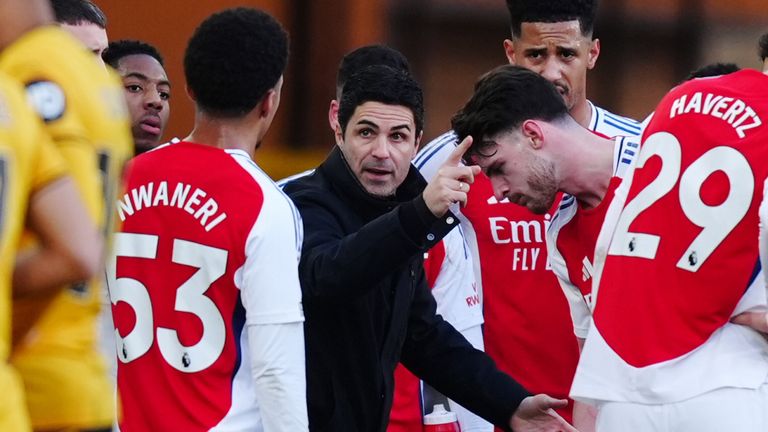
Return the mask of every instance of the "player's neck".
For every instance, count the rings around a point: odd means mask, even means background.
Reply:
[[[573,106],[569,112],[571,116],[575,119],[578,124],[585,128],[589,129],[590,124],[592,119],[592,110],[587,100],[585,98]]]
[[[216,118],[210,117],[202,113],[197,113],[195,121],[195,126],[192,132],[183,140],[208,145],[223,149],[239,149],[253,155],[263,135],[261,123],[255,123],[246,117],[233,119],[231,118]]]
[[[602,138],[583,128],[579,128],[572,133],[572,153],[563,155],[569,160],[567,171],[563,173],[563,191],[576,197],[581,207],[587,209],[596,207],[603,199],[608,189],[613,174],[614,166],[613,162],[614,144],[613,140]]]

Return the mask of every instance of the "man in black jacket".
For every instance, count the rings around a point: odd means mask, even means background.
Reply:
[[[336,146],[324,163],[312,174],[286,184],[285,189],[302,213],[305,234],[300,270],[306,321],[307,388],[310,429],[316,431],[385,431],[392,399],[393,372],[398,361],[443,393],[502,428],[518,431],[574,431],[550,409],[567,403],[544,395],[530,396],[519,384],[499,371],[485,354],[474,349],[460,334],[435,313],[435,303],[424,280],[421,255],[458,223],[448,207],[466,201],[466,194],[479,168],[460,166],[460,157],[471,143],[471,138],[461,144],[429,185],[409,163],[416,152],[423,128],[423,106],[421,89],[409,75],[385,66],[372,66],[352,76],[345,84],[340,104]]]

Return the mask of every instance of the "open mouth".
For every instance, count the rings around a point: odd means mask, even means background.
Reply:
[[[364,173],[369,177],[376,180],[384,179],[390,176],[392,173],[390,170],[373,168],[364,168]]]

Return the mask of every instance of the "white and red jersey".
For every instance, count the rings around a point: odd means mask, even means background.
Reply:
[[[635,169],[617,190],[596,245],[593,291],[596,307],[571,394],[579,399],[654,404],[676,402],[723,387],[758,388],[768,377],[768,343],[752,329],[729,323],[730,317],[743,311],[766,306],[766,290],[758,253],[759,209],[764,196],[764,183],[768,174],[768,77],[756,71],[746,70],[715,78],[696,79],[676,87],[661,101],[645,133]]]
[[[578,347],[574,335],[568,304],[548,263],[545,234],[557,204],[545,215],[535,215],[524,207],[496,199],[490,182],[486,176],[478,175],[470,190],[467,205],[460,210],[452,209],[460,219],[470,250],[483,304],[485,348],[500,369],[514,377],[529,390],[538,393],[546,393],[559,398],[566,398],[578,359]],[[427,179],[432,178],[458,143],[454,132],[447,132],[426,145],[413,161]],[[612,114],[590,103],[591,113],[590,127],[594,131],[610,137],[621,135],[638,135],[641,127],[635,121]],[[570,420],[570,407],[559,412]]]
[[[582,209],[574,196],[565,193],[547,231],[547,248],[552,269],[557,277],[569,303],[576,336],[582,339],[586,338],[593,306],[591,290],[595,244],[607,210],[615,190],[631,167],[639,151],[639,139],[635,137],[615,137],[614,142],[613,159],[614,163],[612,177],[605,195],[600,203],[594,208]]]
[[[461,332],[466,329],[483,324],[483,317],[481,304],[469,248],[464,237],[463,228],[460,225],[446,235],[443,240],[425,254],[425,268],[426,276],[437,305],[437,312],[456,329]]]
[[[118,361],[118,385],[123,414],[119,425],[122,431],[174,430],[195,431],[262,430],[262,421],[269,413],[261,412],[256,399],[260,393],[252,377],[248,328],[255,326],[303,322],[298,267],[303,230],[300,217],[292,203],[243,150],[225,150],[181,141],[155,149],[134,159],[127,171],[125,193],[117,203],[117,214],[123,225],[115,237],[114,254],[108,270],[109,289],[113,310]],[[305,403],[302,387],[301,403]]]

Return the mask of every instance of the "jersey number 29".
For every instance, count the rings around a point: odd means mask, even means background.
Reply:
[[[697,272],[706,260],[745,216],[751,204],[754,190],[754,175],[747,159],[736,148],[725,146],[713,147],[693,162],[681,173],[682,148],[679,141],[672,133],[658,132],[645,140],[636,167],[641,169],[652,156],[660,157],[662,165],[658,176],[632,199],[622,211],[608,254],[650,259],[655,259],[662,236],[646,233],[630,232],[629,228],[638,216],[672,191],[679,179],[679,202],[683,212],[689,221],[702,229],[681,255],[676,265],[680,269],[692,272]],[[710,176],[720,170],[728,179],[728,195],[720,204],[710,205],[704,202],[701,196],[701,187]]]

